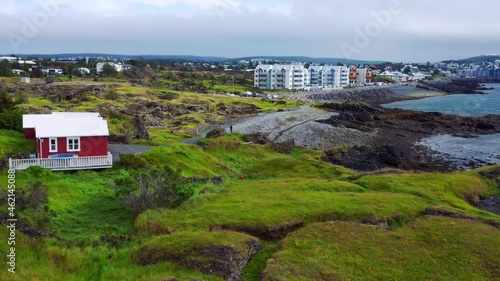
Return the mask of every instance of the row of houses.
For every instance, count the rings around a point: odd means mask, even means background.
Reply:
[[[457,69],[457,77],[464,78],[491,78],[500,79],[500,67],[491,67],[487,68],[469,68]]]
[[[254,72],[254,84],[255,88],[272,90],[277,89],[283,89],[298,90],[318,87],[321,88],[330,88],[343,87],[351,85],[360,85],[371,82],[372,76],[372,69],[363,68],[359,69],[355,67],[337,66],[311,66],[307,68],[300,64],[283,65],[277,64],[275,65],[258,65]]]
[[[404,83],[418,81],[423,80],[427,78],[431,78],[433,76],[430,74],[425,74],[421,72],[411,72],[407,74],[397,71],[388,71],[388,70],[378,74],[378,76],[385,77],[392,80],[396,83]]]

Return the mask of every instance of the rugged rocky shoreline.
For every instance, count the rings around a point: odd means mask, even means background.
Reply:
[[[388,168],[398,168],[408,170],[431,171],[447,171],[461,169],[455,163],[435,156],[433,152],[423,146],[415,145],[416,142],[425,137],[443,134],[449,134],[464,137],[471,137],[479,135],[500,133],[500,116],[490,115],[483,117],[464,117],[434,113],[428,113],[395,109],[383,109],[357,103],[325,103],[321,108],[341,114],[319,122],[342,128],[350,128],[369,133],[373,132],[374,136],[365,146],[355,146],[341,151],[333,150],[326,152],[324,160],[336,164],[360,171],[370,171]],[[476,161],[467,164],[465,168],[475,168],[484,163]]]
[[[479,83],[495,81],[485,81],[474,79],[443,79],[439,80],[426,81],[415,86],[406,85],[383,87],[358,88],[341,90],[318,91],[292,94],[289,98],[310,102],[323,103],[317,107],[339,114],[323,120],[317,120],[321,124],[328,124],[339,130],[349,129],[363,133],[366,138],[359,142],[340,140],[334,143],[344,143],[345,147],[327,151],[322,160],[360,171],[371,171],[389,168],[424,171],[448,171],[475,168],[489,164],[479,160],[459,164],[422,145],[414,144],[426,137],[444,134],[468,138],[480,135],[500,133],[500,116],[492,115],[477,118],[431,113],[393,109],[382,109],[379,105],[391,102],[412,99],[417,99],[431,96],[461,93],[481,93],[480,90],[487,89]]]

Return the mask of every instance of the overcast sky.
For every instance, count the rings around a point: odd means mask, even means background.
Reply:
[[[427,0],[196,0],[0,0],[0,54],[23,53],[106,53],[132,55],[193,55],[234,57],[271,55],[284,56],[337,57],[357,59],[424,62],[500,53],[500,0],[482,0],[478,1],[462,0],[447,1]]]

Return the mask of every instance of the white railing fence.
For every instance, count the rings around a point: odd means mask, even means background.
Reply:
[[[107,156],[86,157],[68,158],[55,158],[33,159],[9,159],[9,169],[17,170],[18,171],[25,170],[30,167],[35,166],[39,166],[50,169],[55,171],[60,170],[68,170],[91,169],[111,168],[113,164],[112,154],[108,152]]]

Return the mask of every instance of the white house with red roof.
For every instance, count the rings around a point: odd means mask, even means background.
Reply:
[[[23,115],[23,126],[25,139],[36,141],[36,153],[34,159],[10,159],[9,162],[11,169],[22,170],[32,166],[40,166],[55,170],[99,169],[112,167],[112,157],[108,150],[108,143],[109,131],[107,121],[102,118],[98,113],[85,113],[55,112],[50,114]]]

